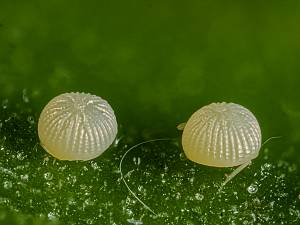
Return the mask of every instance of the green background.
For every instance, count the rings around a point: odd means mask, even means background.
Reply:
[[[300,224],[300,107],[299,103],[300,67],[300,1],[157,1],[95,1],[18,1],[0,0],[0,224],[43,224],[47,222],[57,224],[252,224]],[[272,136],[283,136],[271,141],[262,147],[259,157],[218,194],[218,187],[232,168],[214,168],[195,164],[185,158],[180,143],[181,134],[175,127],[180,123],[186,121],[195,110],[207,104],[221,101],[234,102],[249,108],[256,116],[260,123],[264,140]],[[97,159],[86,162],[71,162],[57,161],[38,146],[37,123],[40,111],[49,100],[58,94],[71,91],[88,92],[98,95],[109,101],[115,111],[119,125],[118,142]],[[166,137],[175,138],[175,141],[154,142],[135,149],[124,158],[123,171],[126,180],[132,189],[158,216],[151,213],[130,194],[120,178],[119,161],[129,147],[142,141]]]

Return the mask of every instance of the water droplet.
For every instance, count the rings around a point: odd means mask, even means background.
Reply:
[[[144,192],[145,191],[143,186],[141,185],[138,186],[138,191],[140,192]]]
[[[99,166],[98,166],[97,162],[91,161],[91,167],[95,170],[99,170]]]
[[[0,197],[0,204],[3,205],[4,204],[9,205],[10,204],[10,200],[7,198]]]
[[[34,188],[30,188],[30,190],[29,191],[34,194],[41,194],[41,190],[39,189]]]
[[[3,187],[6,189],[8,189],[12,188],[12,182],[10,181],[4,181],[3,183]]]
[[[262,170],[270,170],[272,166],[270,163],[266,163],[262,166]]]
[[[128,222],[132,224],[137,225],[143,224],[143,222],[139,220],[131,219],[127,219],[127,223]]]
[[[295,164],[293,164],[289,166],[288,169],[289,172],[295,172],[297,169],[297,165]]]
[[[94,219],[92,219],[90,218],[86,220],[86,224],[94,224],[95,223]]]
[[[95,204],[94,200],[92,200],[89,198],[88,198],[84,201],[83,206],[84,208],[88,206],[91,206]]]
[[[72,175],[69,175],[66,180],[67,180],[67,183],[71,185],[75,184],[77,180],[77,177]]]
[[[48,215],[47,215],[49,220],[56,220],[57,218],[57,217],[55,212],[49,212]]]
[[[181,193],[179,192],[178,191],[175,195],[175,197],[177,200],[181,199]]]
[[[255,199],[254,197],[253,201],[252,199],[253,205],[258,206],[262,205],[261,204],[261,203],[260,199],[256,197]]]
[[[112,147],[118,147],[119,141],[119,140],[120,139],[116,138],[112,145],[114,146]]]
[[[5,109],[7,108],[8,104],[8,99],[4,99],[2,102],[2,108]]]
[[[239,210],[238,212],[238,209],[236,205],[233,205],[231,208],[232,213],[234,214],[238,214]]]
[[[26,103],[30,102],[29,101],[28,95],[27,94],[27,90],[25,89],[23,89],[22,96],[23,101]]]
[[[22,181],[28,181],[28,174],[24,174],[26,175],[21,175],[20,177]]]
[[[133,157],[133,161],[135,165],[140,165],[141,161],[140,157],[135,158],[137,157]]]
[[[19,197],[21,196],[20,190],[19,192],[17,189],[16,194],[16,196]]]
[[[204,199],[204,195],[200,194],[201,193],[196,193],[195,196],[196,200],[202,201]]]
[[[30,124],[34,124],[35,123],[34,118],[33,116],[29,116],[28,115],[27,120]]]
[[[251,184],[247,189],[247,191],[251,194],[253,194],[257,192],[258,190],[258,186],[255,184]]]
[[[26,156],[22,154],[24,153],[17,153],[17,159],[19,160],[23,160],[27,157]]]
[[[193,184],[195,180],[195,177],[190,177],[192,178],[189,178],[190,183]]]
[[[128,215],[132,215],[133,213],[134,212],[130,209],[129,208],[125,209],[125,210]]]
[[[75,202],[74,198],[70,197],[68,200],[68,204],[71,205],[76,205],[76,200]]]
[[[47,180],[52,180],[53,179],[53,175],[49,172],[47,172],[44,174],[44,178]]]

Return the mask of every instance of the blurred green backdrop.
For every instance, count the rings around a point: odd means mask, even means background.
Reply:
[[[4,224],[43,223],[48,220],[52,223],[78,224],[300,224],[300,182],[299,177],[300,155],[300,107],[299,103],[300,67],[300,1],[294,1],[174,1],[169,0],[121,1],[60,1],[18,1],[0,0],[0,100],[2,105],[0,112],[0,220]],[[264,146],[258,159],[229,184],[222,193],[216,193],[219,184],[232,169],[217,169],[194,164],[185,158],[180,147],[180,133],[176,129],[176,125],[187,120],[192,113],[202,106],[217,101],[235,102],[249,108],[257,117],[261,126],[264,140],[271,136],[283,136]],[[73,91],[89,92],[100,96],[109,101],[116,113],[120,128],[118,137],[119,143],[98,158],[88,162],[59,162],[45,153],[38,143],[36,127],[39,114],[45,104],[57,94]],[[121,181],[118,166],[121,157],[130,146],[138,142],[161,137],[179,138],[176,143],[158,143],[140,148],[129,154],[124,163],[124,173],[127,181],[140,198],[155,211],[160,212],[157,217],[143,207],[129,192]],[[138,157],[142,164],[135,164]]]

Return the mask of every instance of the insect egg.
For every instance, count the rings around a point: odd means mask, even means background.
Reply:
[[[42,147],[53,156],[61,160],[89,160],[95,158],[104,152],[113,142],[117,134],[117,122],[113,110],[107,101],[97,96],[84,93],[75,93],[64,93],[52,99],[44,108],[41,113],[38,124],[38,133]]]
[[[232,167],[246,163],[257,157],[261,146],[261,132],[260,127],[256,118],[249,110],[242,106],[234,103],[224,103],[213,103],[201,108],[193,114],[187,122],[183,130],[182,141],[183,148],[187,158],[197,163],[210,166],[219,167]]]

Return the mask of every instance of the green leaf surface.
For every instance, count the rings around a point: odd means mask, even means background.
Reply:
[[[2,0],[0,4],[0,224],[122,224],[181,225],[216,224],[300,224],[300,107],[299,102],[300,66],[300,26],[299,1],[246,2],[230,1],[85,1],[14,1]],[[207,104],[221,101],[234,102],[249,108],[256,116],[261,126],[264,141],[273,136],[282,136],[263,145],[257,158],[220,191],[218,191],[227,174],[231,173],[235,168],[217,168],[196,164],[186,159],[181,146],[181,132],[175,127],[186,120],[194,111]],[[47,154],[39,144],[37,129],[39,114],[47,102],[56,95],[73,91],[81,91],[95,94],[107,100],[115,111],[119,125],[119,132],[115,143],[98,158],[88,161],[60,161]],[[162,138],[171,138],[142,144],[128,152],[130,147],[142,142]],[[122,174],[120,170],[120,162],[125,153],[122,163]]]

